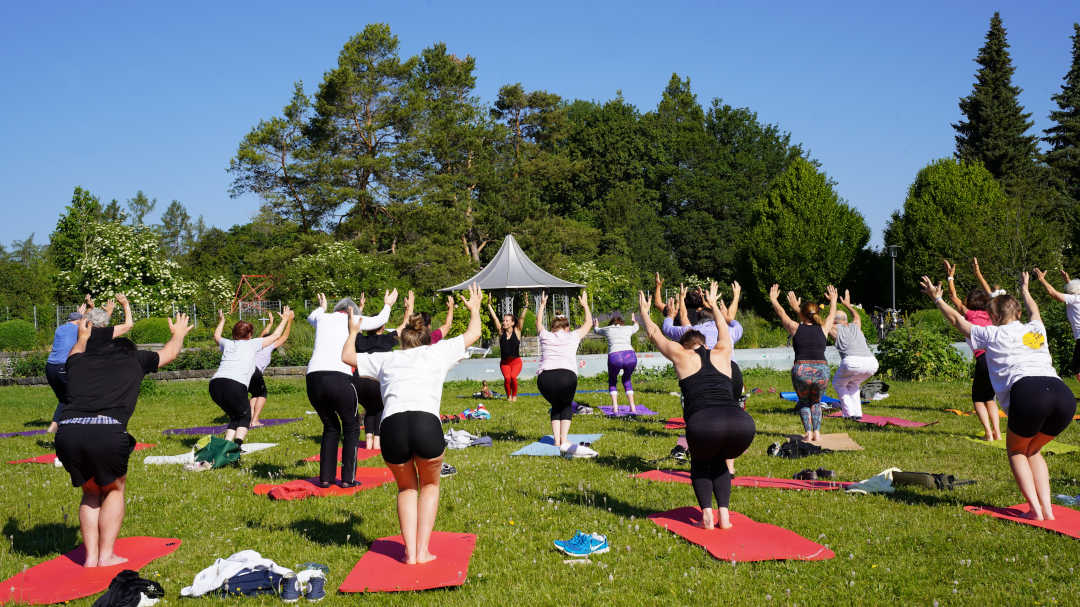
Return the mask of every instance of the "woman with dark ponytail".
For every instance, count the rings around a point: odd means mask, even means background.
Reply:
[[[504,389],[509,402],[517,401],[518,383],[518,377],[522,368],[522,361],[520,355],[520,345],[524,320],[528,300],[525,298],[526,304],[519,315],[515,316],[511,313],[505,314],[500,317],[490,303],[487,307],[490,315],[499,332],[500,362],[500,370],[504,378]]]

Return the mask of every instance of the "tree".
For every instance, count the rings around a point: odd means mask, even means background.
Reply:
[[[12,242],[12,251],[8,254],[11,260],[21,264],[27,268],[43,260],[46,247],[42,245],[38,245],[33,242],[35,233],[31,233],[25,240]]]
[[[1074,33],[1072,37],[1072,62],[1060,91],[1051,98],[1059,108],[1050,112],[1049,116],[1054,125],[1044,131],[1047,136],[1043,139],[1051,146],[1046,155],[1046,162],[1055,171],[1056,175],[1064,184],[1066,192],[1076,201],[1080,201],[1080,23],[1074,23]]]
[[[73,193],[71,201],[59,219],[53,232],[50,236],[48,258],[59,271],[70,271],[85,252],[90,233],[95,224],[102,221],[102,207],[99,199],[88,191],[77,186]]]
[[[157,204],[157,200],[148,198],[140,189],[133,198],[129,199],[126,203],[130,215],[131,225],[136,226],[144,225],[147,215],[153,211]]]
[[[102,221],[122,223],[127,220],[127,214],[121,207],[117,199],[113,199],[102,209]]]
[[[965,119],[952,125],[956,131],[956,157],[962,160],[982,163],[997,179],[1006,181],[1024,176],[1034,167],[1037,154],[1037,137],[1025,134],[1033,123],[1019,102],[1020,88],[1012,84],[1012,76],[1015,70],[1012,64],[1005,32],[999,13],[994,12],[985,43],[975,61],[980,67],[976,74],[976,80],[971,94],[961,99],[959,105]]]
[[[747,249],[756,290],[757,300],[762,302],[771,284],[778,283],[785,290],[793,290],[804,298],[821,299],[827,284],[841,285],[869,240],[870,232],[862,216],[842,200],[835,191],[833,183],[808,160],[799,157],[793,161],[768,194],[756,205]]]
[[[295,297],[313,298],[320,291],[333,299],[348,296],[358,300],[361,293],[367,293],[375,300],[374,294],[381,296],[383,290],[398,286],[397,278],[391,266],[383,256],[362,253],[354,246],[346,242],[337,241],[328,243],[318,248],[316,252],[291,259],[289,272],[282,287]]]
[[[158,227],[164,249],[174,258],[185,253],[188,245],[191,232],[191,223],[190,216],[182,204],[178,200],[173,200],[162,215],[161,223]]]

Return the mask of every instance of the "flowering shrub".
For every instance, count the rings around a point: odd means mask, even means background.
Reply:
[[[586,285],[590,298],[590,303],[593,308],[593,313],[604,313],[620,309],[624,314],[636,307],[636,292],[631,287],[631,282],[625,275],[613,270],[599,267],[595,261],[578,262],[568,261],[563,268],[564,279]],[[572,303],[571,309],[576,308]]]
[[[396,283],[396,276],[391,266],[378,256],[362,253],[349,243],[340,241],[326,244],[313,254],[303,255],[293,258],[283,285],[285,291],[298,298],[312,297],[317,293],[324,293],[329,297],[351,296],[355,299],[362,293],[381,301],[383,290],[390,288]]]
[[[971,373],[971,365],[952,345],[951,340],[936,331],[915,327],[904,327],[892,331],[879,345],[878,358],[882,372],[886,372],[895,379],[920,381],[925,380],[956,380],[968,378]]]
[[[200,301],[206,302],[221,308],[229,306],[236,292],[236,287],[230,280],[223,276],[216,276],[200,286]]]

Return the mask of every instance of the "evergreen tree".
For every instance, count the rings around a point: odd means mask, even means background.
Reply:
[[[136,226],[144,225],[146,217],[156,206],[157,200],[148,198],[140,189],[133,198],[129,199],[126,203],[131,216],[131,225]]]
[[[55,228],[50,237],[48,256],[53,265],[60,271],[68,271],[73,269],[77,260],[83,256],[93,226],[103,220],[103,210],[99,199],[83,188],[76,186],[70,203],[58,220]]]
[[[1046,155],[1047,162],[1064,185],[1067,193],[1075,200],[1080,201],[1080,23],[1074,23],[1074,33],[1072,37],[1072,61],[1070,69],[1066,75],[1060,92],[1052,97],[1059,109],[1050,112],[1049,118],[1056,124],[1045,130],[1045,141],[1050,144],[1050,150]]]
[[[985,43],[975,61],[980,65],[972,93],[960,100],[959,105],[965,119],[952,125],[956,131],[956,155],[960,160],[982,163],[997,179],[1009,182],[1016,178],[1025,177],[1034,166],[1038,151],[1036,137],[1025,133],[1034,124],[1019,102],[1020,88],[1012,84],[1013,67],[1008,50],[1005,31],[999,13],[995,13],[991,20]]]
[[[171,257],[178,257],[186,251],[187,237],[191,230],[190,216],[182,204],[178,200],[173,200],[162,215],[161,222],[157,229],[161,236],[163,246]]]

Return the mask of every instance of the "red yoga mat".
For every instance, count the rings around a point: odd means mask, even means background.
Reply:
[[[732,486],[739,487],[788,489],[793,490],[836,490],[845,488],[853,483],[846,482],[788,479],[751,476],[737,476],[732,479]],[[652,470],[635,475],[634,477],[652,481],[671,482],[690,484],[690,476],[688,471],[680,470]]]
[[[964,506],[966,511],[976,514],[988,515],[996,518],[1050,530],[1068,536],[1080,539],[1080,512],[1060,505],[1053,505],[1055,520],[1047,521],[1038,521],[1021,518],[1023,514],[1030,512],[1029,504],[1025,503],[1006,508],[992,507]]]
[[[369,449],[362,447],[357,450],[357,461],[362,461],[376,456],[381,455],[381,450]],[[306,458],[302,461],[309,462],[317,462],[321,461],[321,455],[317,454]],[[339,467],[341,459],[342,450],[339,446],[338,453],[338,457]]]
[[[85,546],[80,546],[72,551],[30,568],[0,583],[0,603],[37,604],[53,604],[82,598],[105,591],[114,577],[124,569],[138,570],[155,559],[168,555],[177,549],[181,543],[180,539],[138,536],[117,539],[114,552],[128,559],[124,564],[108,567],[83,568],[82,564],[85,558]]]
[[[686,425],[684,418],[678,417],[680,418],[670,418],[666,420],[666,425],[663,427],[666,429],[685,429]]]
[[[864,415],[857,419],[850,419],[853,421],[869,424],[881,427],[888,425],[892,425],[900,427],[922,427],[936,424],[937,422],[921,422],[899,418],[870,415]],[[841,417],[844,415],[839,412],[833,412],[826,417]]]
[[[338,589],[341,593],[358,592],[386,592],[423,590],[463,585],[466,579],[470,560],[476,544],[476,536],[472,534],[439,532],[432,533],[429,551],[437,557],[434,561],[419,565],[408,565],[404,564],[405,548],[400,535],[375,540],[368,551],[363,555]]]
[[[787,529],[773,525],[757,522],[739,513],[731,512],[730,516],[733,527],[725,530],[719,529],[706,530],[696,526],[701,520],[701,511],[695,507],[684,507],[647,517],[658,525],[695,544],[706,548],[711,555],[718,559],[726,561],[745,562],[772,560],[824,560],[834,558],[835,554],[826,547],[811,541]]]
[[[355,480],[362,483],[356,487],[344,488],[334,484],[324,488],[317,486],[318,478],[298,479],[278,484],[258,484],[252,489],[255,495],[268,495],[271,499],[288,501],[299,500],[311,497],[346,496],[354,494],[361,491],[378,487],[393,481],[392,473],[386,468],[357,468]],[[340,480],[340,472],[337,478]]]
[[[55,461],[57,457],[55,453],[51,453],[30,458],[19,460],[8,461],[7,464],[36,463],[51,464]],[[134,448],[134,451],[137,451],[151,448],[156,446],[156,444],[137,443]]]

